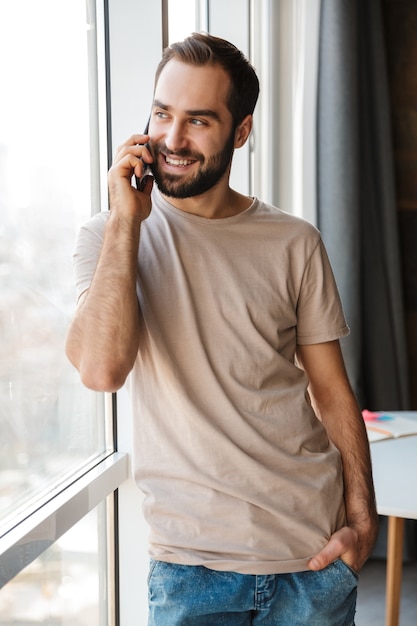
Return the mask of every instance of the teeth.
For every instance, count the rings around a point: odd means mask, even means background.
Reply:
[[[192,161],[190,160],[179,159],[175,159],[168,157],[166,157],[166,162],[169,164],[177,166],[186,166],[192,163]]]

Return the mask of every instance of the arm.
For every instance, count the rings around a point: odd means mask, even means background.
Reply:
[[[141,178],[144,166],[142,162],[151,163],[153,159],[144,144],[149,137],[143,135],[134,135],[120,147],[108,176],[110,207],[111,211],[105,229],[102,247],[90,288],[82,295],[67,335],[66,350],[68,358],[79,371],[83,382],[86,386],[99,391],[114,391],[121,387],[134,364],[139,344],[139,314],[136,287],[138,247],[141,222],[148,217],[151,209],[150,195],[153,181],[148,181],[143,192],[138,191],[130,184],[133,174]]]
[[[344,492],[347,520],[347,526],[335,533],[323,550],[310,560],[310,569],[322,569],[339,556],[358,572],[369,556],[376,539],[378,526],[372,475],[369,445],[364,421],[347,377],[339,342],[333,341],[325,343],[312,345],[298,346],[297,359],[309,377],[309,391],[315,412],[324,425],[330,439],[340,451],[343,465]]]

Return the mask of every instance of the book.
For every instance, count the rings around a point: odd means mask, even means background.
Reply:
[[[413,435],[417,435],[417,412],[375,412],[364,410],[362,413],[366,427],[369,441],[373,442],[386,439]]]

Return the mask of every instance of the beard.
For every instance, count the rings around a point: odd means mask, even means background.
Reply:
[[[234,150],[234,129],[226,141],[222,150],[216,154],[206,158],[202,154],[185,150],[181,150],[174,152],[170,151],[163,142],[157,143],[148,142],[154,160],[150,167],[156,183],[161,193],[169,197],[179,199],[183,199],[203,194],[216,185],[221,179],[230,166]],[[182,176],[180,166],[178,174],[169,174],[163,171],[159,164],[159,159],[160,155],[174,156],[178,158],[188,159],[197,161],[201,164],[199,170],[187,180],[188,175]]]

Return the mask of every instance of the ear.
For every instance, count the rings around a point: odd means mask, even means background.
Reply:
[[[253,116],[249,113],[243,120],[236,129],[235,134],[235,140],[234,147],[239,148],[243,146],[246,142],[249,136],[252,129],[253,123]]]

